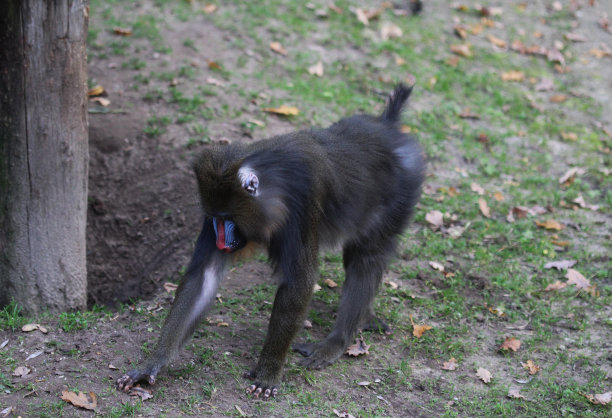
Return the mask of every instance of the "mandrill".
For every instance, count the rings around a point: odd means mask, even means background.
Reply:
[[[260,244],[266,248],[279,283],[273,306],[267,334],[257,365],[244,376],[253,380],[246,392],[265,399],[276,396],[291,343],[304,321],[317,277],[319,251],[323,248],[342,246],[345,280],[336,321],[330,334],[320,342],[295,344],[293,349],[303,355],[302,366],[313,369],[325,368],[340,357],[358,329],[380,329],[388,331],[386,324],[374,315],[373,301],[386,267],[409,220],[420,195],[425,170],[424,155],[417,142],[398,128],[403,105],[412,89],[400,84],[392,92],[381,116],[359,115],[345,118],[325,129],[314,128],[251,143],[208,147],[194,164],[204,215],[203,225],[187,272],[183,278],[153,354],[140,368],[130,371],[116,381],[118,388],[127,391],[139,380],[154,383],[157,375],[173,358],[193,333],[194,329],[213,304],[218,286],[233,258],[248,243]]]

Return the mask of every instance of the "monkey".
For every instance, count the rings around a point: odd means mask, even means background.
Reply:
[[[254,397],[266,399],[277,396],[284,366],[291,348],[303,356],[301,365],[309,369],[321,369],[331,364],[343,354],[358,329],[389,330],[388,326],[374,314],[373,302],[385,269],[412,214],[420,195],[425,169],[424,154],[416,139],[400,130],[399,123],[402,109],[413,89],[399,83],[390,95],[381,116],[357,115],[345,118],[327,128],[312,128],[246,144],[213,145],[203,151],[193,165],[199,191],[204,220],[189,267],[183,277],[153,353],[140,368],[128,372],[117,380],[118,389],[128,391],[136,382],[143,381],[153,384],[157,375],[173,358],[190,337],[197,325],[213,304],[218,286],[234,257],[254,243],[266,248],[273,270],[279,281],[266,336],[257,364],[244,376],[254,382],[245,390]],[[327,337],[320,342],[290,345],[304,322],[317,279],[318,255],[321,249],[342,247],[345,278],[335,324]]]

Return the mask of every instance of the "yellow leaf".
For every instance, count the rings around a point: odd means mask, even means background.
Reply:
[[[411,315],[410,313],[409,318],[413,327],[413,335],[418,338],[421,338],[425,331],[432,329],[432,327],[428,325],[419,325],[415,324],[412,318],[412,313]]]
[[[530,375],[534,375],[538,373],[538,372],[542,369],[531,360],[529,360],[525,363],[521,363],[522,366],[528,371]]]
[[[549,219],[544,222],[539,221],[535,221],[536,225],[539,227],[550,230],[560,230],[564,229],[564,226],[555,220],[551,219]]]
[[[502,193],[500,192],[495,192],[494,195],[494,199],[498,201],[503,201],[504,199],[504,197]]]
[[[289,116],[297,115],[299,113],[299,109],[293,106],[281,105],[281,106],[274,108],[265,108],[264,111],[271,113],[282,115]]]
[[[88,96],[97,96],[101,95],[105,92],[104,88],[100,85],[96,85],[95,87],[91,88],[88,92]]]

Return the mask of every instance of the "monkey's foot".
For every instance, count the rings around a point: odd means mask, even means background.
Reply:
[[[267,384],[263,382],[256,381],[246,389],[247,394],[252,394],[256,398],[260,398],[260,394],[263,400],[267,400],[271,397],[273,398],[277,396],[278,392],[278,388],[274,385]],[[254,371],[244,372],[244,377],[253,380],[257,379],[257,373]]]
[[[293,344],[292,349],[307,358],[300,361],[300,365],[308,369],[322,369],[330,365],[338,359],[343,353],[346,345],[325,340],[317,343],[309,343]]]
[[[132,370],[118,379],[117,379],[116,383],[118,389],[127,392],[137,383],[141,381],[146,381],[152,385],[155,383],[156,375],[151,373],[147,371],[136,370]]]
[[[362,323],[360,328],[365,331],[371,331],[376,332],[383,333],[387,335],[391,335],[392,331],[390,327],[381,319],[373,315],[371,315]]]

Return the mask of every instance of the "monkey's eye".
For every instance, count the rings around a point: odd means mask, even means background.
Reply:
[[[242,181],[242,186],[248,193],[252,195],[256,195],[259,186],[259,182],[258,178],[255,173],[251,170],[247,169],[241,169],[240,173],[241,183]]]

